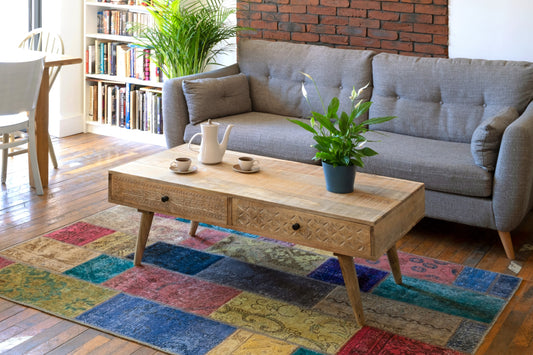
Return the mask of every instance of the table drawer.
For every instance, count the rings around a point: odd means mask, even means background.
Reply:
[[[360,256],[370,256],[372,252],[370,227],[356,223],[275,206],[252,200],[234,198],[232,204],[232,223],[236,229],[263,236],[313,247],[345,255]]]
[[[152,183],[148,181],[115,174],[109,175],[109,202],[130,206],[142,210],[151,211],[204,222],[223,225],[227,224],[228,206],[227,197],[219,194],[205,192],[188,188],[182,188],[178,186],[166,185],[159,183]]]

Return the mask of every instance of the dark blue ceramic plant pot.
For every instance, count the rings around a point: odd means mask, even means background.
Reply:
[[[323,169],[325,177],[327,191],[337,193],[349,193],[353,192],[354,188],[354,183],[356,172],[356,166],[334,166],[324,162],[322,162]]]

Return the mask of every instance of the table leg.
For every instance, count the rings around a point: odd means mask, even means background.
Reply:
[[[402,284],[402,277],[400,267],[399,259],[397,251],[396,245],[393,245],[387,252],[389,263],[396,283],[398,284]]]
[[[195,236],[197,229],[199,225],[199,222],[193,221],[191,219],[191,223],[189,233],[190,236]]]
[[[338,258],[344,280],[346,289],[353,309],[357,324],[360,326],[363,326],[365,321],[363,311],[359,285],[353,257],[337,254],[335,254]]]
[[[44,68],[39,95],[36,109],[35,124],[36,137],[37,157],[40,175],[43,187],[48,187],[48,143],[49,107],[49,68]],[[31,186],[35,186],[33,184],[32,174],[30,174],[30,182]]]
[[[138,210],[142,213],[141,218],[140,226],[136,246],[136,251],[134,257],[134,266],[140,266],[150,230],[151,226],[153,220],[154,212],[144,211]]]

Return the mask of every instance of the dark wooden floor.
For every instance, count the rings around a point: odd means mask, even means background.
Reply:
[[[89,134],[81,134],[54,141],[60,164],[59,169],[50,172],[50,185],[43,196],[37,196],[28,186],[27,159],[25,154],[9,160],[7,184],[1,186],[0,213],[0,250],[66,225],[112,206],[107,200],[107,169],[112,167],[164,149],[157,146],[145,145],[113,138]],[[155,350],[9,302],[0,300],[0,353],[17,354],[83,354],[158,354]],[[495,231],[488,230],[424,218],[399,244],[399,250],[493,271],[516,275],[508,269],[509,264]],[[504,311],[480,348],[477,354],[533,354],[533,223],[532,216],[512,234],[517,256],[516,262],[522,267],[519,275],[524,281],[513,299]]]

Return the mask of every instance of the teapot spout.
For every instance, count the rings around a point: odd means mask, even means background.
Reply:
[[[222,156],[224,154],[227,147],[228,142],[230,133],[233,126],[232,124],[229,124],[226,129],[222,142],[220,144],[220,150]]]

